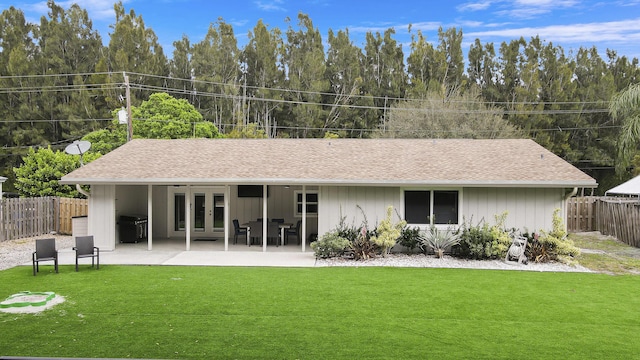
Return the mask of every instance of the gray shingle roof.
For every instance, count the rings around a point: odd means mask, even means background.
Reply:
[[[97,160],[63,177],[62,183],[99,184],[289,184],[419,185],[498,186],[593,187],[597,185],[594,179],[531,140],[521,139],[492,140],[452,139],[194,139],[170,140],[136,139]]]

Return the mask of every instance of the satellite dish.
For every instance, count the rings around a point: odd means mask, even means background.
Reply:
[[[71,144],[67,145],[66,149],[65,147],[65,152],[72,155],[80,155],[80,163],[82,167],[83,165],[83,160],[82,156],[85,152],[89,150],[92,144],[88,141],[80,141],[76,140]]]
[[[92,144],[88,141],[79,141],[77,140],[70,144],[65,148],[65,152],[72,155],[81,155],[83,154],[90,149],[91,145]]]

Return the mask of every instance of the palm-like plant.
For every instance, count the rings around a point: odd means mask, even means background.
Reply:
[[[623,123],[620,139],[618,143],[618,160],[616,163],[616,172],[621,173],[626,169],[634,155],[640,135],[640,83],[631,85],[626,89],[612,98],[609,107],[609,112],[613,120],[621,119]]]
[[[460,239],[454,231],[449,228],[445,230],[439,230],[435,225],[431,225],[429,229],[425,234],[421,241],[422,246],[433,250],[437,258],[442,258],[444,254],[444,251],[460,242]]]

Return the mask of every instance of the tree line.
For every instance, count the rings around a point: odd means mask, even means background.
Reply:
[[[170,59],[164,52],[155,33],[133,9],[127,11],[121,2],[114,5],[115,19],[106,47],[85,10],[76,4],[65,9],[51,0],[47,1],[49,12],[36,23],[29,23],[21,10],[12,6],[0,13],[0,137],[3,147],[0,153],[1,175],[14,179],[13,170],[31,147],[51,145],[61,147],[94,131],[115,126],[115,112],[124,106],[125,73],[129,80],[131,104],[137,106],[159,91],[190,102],[206,122],[210,122],[223,134],[244,134],[243,129],[257,129],[269,137],[404,137],[470,137],[474,138],[529,137],[596,178],[604,189],[620,180],[615,176],[616,144],[622,125],[613,121],[607,110],[612,97],[640,79],[638,59],[619,55],[609,48],[604,59],[595,47],[567,51],[538,37],[514,39],[497,45],[476,39],[465,56],[462,46],[463,32],[459,28],[439,29],[437,38],[431,42],[419,31],[409,29],[412,35],[408,54],[394,38],[395,29],[367,33],[363,47],[355,45],[347,29],[329,30],[325,40],[307,14],[299,14],[295,22],[289,20],[287,29],[271,28],[259,21],[248,34],[246,45],[239,48],[233,27],[221,18],[211,24],[204,39],[193,44],[187,36],[175,41]]]

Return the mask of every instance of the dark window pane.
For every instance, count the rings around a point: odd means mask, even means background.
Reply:
[[[308,202],[312,202],[317,203],[318,201],[318,194],[316,193],[308,193],[306,197],[307,201]]]
[[[430,191],[404,191],[405,205],[405,220],[411,224],[429,224],[430,206]]]
[[[311,213],[316,214],[318,210],[318,205],[316,204],[307,204],[307,213]]]
[[[458,224],[458,191],[434,191],[434,211],[433,211],[435,219],[434,224]]]

